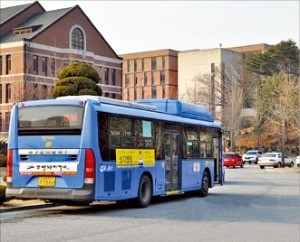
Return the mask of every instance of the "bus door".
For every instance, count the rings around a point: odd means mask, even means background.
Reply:
[[[178,190],[179,188],[179,164],[180,160],[179,151],[179,133],[173,132],[168,132],[166,133],[165,134],[165,153],[164,151],[165,157],[166,178],[166,192],[171,191]]]
[[[220,135],[219,131],[217,135],[215,131],[215,134],[213,138],[213,148],[214,166],[214,182],[217,184],[223,184],[223,175],[224,177],[223,171],[222,156],[221,151],[222,153],[221,140],[221,133]]]

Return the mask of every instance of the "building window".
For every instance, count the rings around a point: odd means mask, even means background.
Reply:
[[[46,57],[42,57],[42,71],[44,75],[47,75],[47,58]]]
[[[151,72],[151,84],[154,85],[154,72]]]
[[[130,96],[129,87],[127,90],[127,100],[129,101],[130,100]]]
[[[48,98],[47,97],[48,90],[46,85],[43,85],[42,88],[42,98],[44,99]]]
[[[33,93],[32,98],[33,100],[37,100],[38,98],[38,85],[37,84],[33,84]]]
[[[165,84],[165,71],[161,71],[160,74],[160,84],[163,85]]]
[[[99,78],[99,83],[103,83],[103,70],[102,66],[99,66],[98,70]]]
[[[165,96],[165,86],[163,86],[162,89],[162,98],[165,98],[166,94]]]
[[[7,55],[6,58],[6,74],[10,74],[11,72],[11,55]]]
[[[142,59],[142,71],[144,71],[144,59]]]
[[[138,90],[134,89],[134,100],[138,99],[137,98],[137,91]]]
[[[38,73],[38,57],[39,56],[35,55],[33,57],[33,69],[34,73]]]
[[[11,84],[7,83],[9,84],[6,84],[6,103],[10,103],[11,101]]]
[[[166,56],[162,57],[162,69],[165,69],[165,57]]]
[[[134,60],[134,70],[136,73],[137,69],[137,60]]]
[[[108,85],[109,83],[109,69],[107,68],[105,68],[105,84]]]
[[[2,84],[0,84],[0,105],[2,102]]]
[[[71,46],[73,49],[77,49],[82,50],[84,49],[84,35],[82,30],[77,27],[72,30],[71,41]]]
[[[3,126],[2,128],[3,123],[2,114],[0,111],[0,132],[3,132]]]
[[[215,63],[211,63],[211,74],[212,76],[215,75]]]
[[[130,61],[128,59],[127,64],[127,73],[131,72],[130,71]]]
[[[142,88],[142,99],[144,99],[144,88]]]
[[[145,71],[144,76],[144,85],[147,86],[147,73]]]
[[[134,75],[134,81],[135,79],[134,85],[136,86],[138,84],[138,80],[137,75]]]
[[[4,74],[3,73],[2,70],[2,66],[3,58],[4,57],[0,56],[0,75]]]
[[[156,87],[152,87],[152,98],[156,98],[157,96],[157,94]]]
[[[109,93],[105,93],[105,97],[109,97]]]
[[[115,87],[116,83],[116,73],[115,69],[112,69],[111,74],[112,85],[114,85]]]
[[[112,98],[115,99],[116,99],[116,94],[112,94]]]
[[[151,60],[151,64],[152,70],[156,70],[157,66],[157,63],[156,58],[152,58]]]
[[[55,60],[53,57],[51,60],[51,76],[54,77],[55,75]]]
[[[125,77],[125,87],[129,87],[130,85],[130,78],[129,74],[126,74]]]
[[[5,115],[5,132],[8,132],[9,128],[10,116],[10,112],[6,112]]]

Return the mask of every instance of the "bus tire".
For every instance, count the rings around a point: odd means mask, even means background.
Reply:
[[[143,208],[147,207],[150,204],[152,196],[152,184],[150,179],[149,176],[145,175],[144,174],[141,178],[138,191],[138,196],[136,200],[137,204],[138,207]]]
[[[204,171],[202,179],[202,186],[200,190],[200,196],[203,197],[207,196],[208,194],[209,189],[209,185],[210,181],[209,176],[207,172],[208,171]]]

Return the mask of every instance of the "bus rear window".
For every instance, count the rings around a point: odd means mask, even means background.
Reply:
[[[30,133],[39,134],[37,133],[45,134],[43,133],[51,134],[60,133],[64,134],[68,133],[73,134],[80,134],[83,120],[84,108],[76,106],[39,106],[35,107],[28,107],[20,108],[19,110],[18,127],[20,135],[25,134],[32,134]]]

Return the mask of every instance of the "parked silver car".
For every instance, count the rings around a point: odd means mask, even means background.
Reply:
[[[258,160],[258,164],[262,170],[263,169],[266,167],[264,166],[271,166],[275,168],[277,167],[281,167],[282,165],[282,154],[279,152],[270,152],[263,154]],[[285,158],[285,166],[293,167],[294,166],[294,162],[293,159],[286,155]]]
[[[253,163],[257,164],[258,160],[261,156],[262,155],[262,151],[258,150],[249,150],[244,154],[243,153],[242,158],[244,163],[248,162],[249,164]]]

